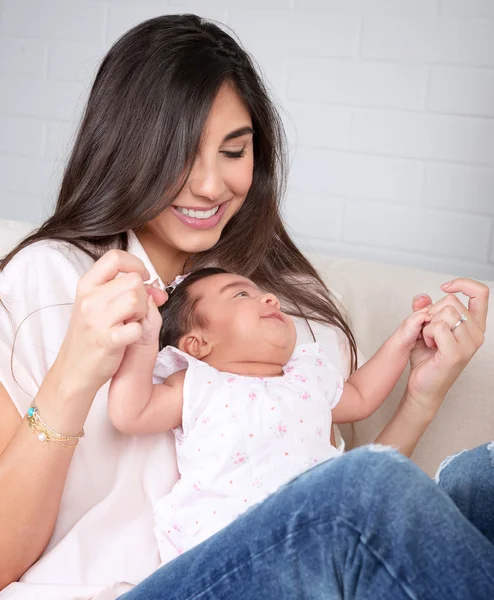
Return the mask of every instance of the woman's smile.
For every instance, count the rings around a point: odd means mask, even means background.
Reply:
[[[230,201],[227,201],[207,210],[200,208],[191,208],[172,206],[173,212],[180,221],[187,226],[194,229],[209,229],[215,227],[220,221]]]

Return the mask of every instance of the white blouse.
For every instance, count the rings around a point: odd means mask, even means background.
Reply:
[[[74,600],[115,598],[129,587],[122,583],[136,584],[160,566],[158,547],[153,531],[153,505],[171,490],[178,477],[173,436],[171,432],[142,436],[126,436],[112,427],[107,414],[108,383],[96,395],[85,425],[85,436],[76,450],[69,470],[53,535],[44,553],[17,583],[13,583],[0,593],[0,599]],[[0,354],[0,379],[22,417],[56,357],[67,331],[78,280],[94,263],[85,253],[66,243],[43,240],[23,249],[0,274]],[[317,341],[345,379],[349,371],[349,352],[343,333],[332,328],[312,322]],[[129,252],[142,259],[153,280],[159,277],[133,231],[129,235]],[[304,322],[297,322],[298,343],[311,343],[312,339]],[[170,559],[176,555],[176,549],[170,544]]]

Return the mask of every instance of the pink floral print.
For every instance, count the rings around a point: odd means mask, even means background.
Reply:
[[[287,430],[286,424],[282,421],[277,422],[272,428],[272,430],[275,435],[276,436],[280,438],[284,436],[286,434]]]
[[[241,464],[247,462],[248,458],[248,454],[241,452],[236,452],[232,457],[233,464]]]

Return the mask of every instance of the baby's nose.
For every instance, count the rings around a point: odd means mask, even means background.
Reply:
[[[280,307],[280,303],[276,296],[274,294],[268,293],[263,295],[261,299],[264,303],[275,306],[275,307],[279,309]]]

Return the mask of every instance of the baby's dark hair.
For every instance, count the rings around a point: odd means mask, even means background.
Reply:
[[[194,283],[211,276],[221,274],[228,274],[229,272],[220,268],[210,267],[197,270],[189,274],[169,295],[169,299],[159,310],[162,317],[162,325],[159,337],[159,349],[169,346],[177,347],[180,340],[184,335],[196,326],[202,327],[206,325],[206,318],[195,310],[196,305],[200,299],[200,295],[192,293],[191,288]]]

